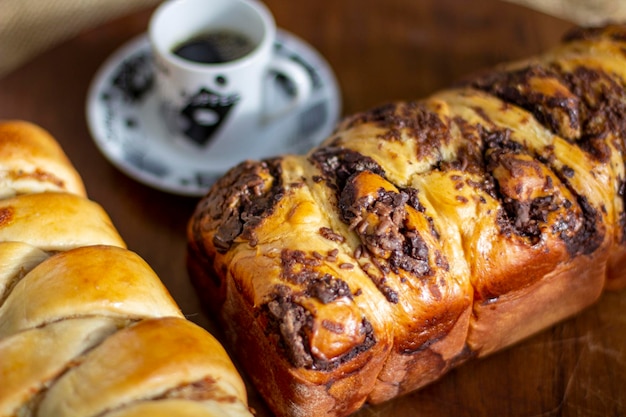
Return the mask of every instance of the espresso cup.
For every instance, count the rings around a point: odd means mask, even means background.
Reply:
[[[236,160],[254,156],[254,150],[260,145],[254,134],[277,118],[286,116],[302,107],[312,92],[312,81],[305,69],[297,63],[276,54],[274,50],[276,26],[272,15],[261,2],[254,0],[168,0],[161,4],[152,15],[148,31],[155,62],[155,80],[160,107],[173,139],[202,152],[209,152],[222,162],[230,163]],[[268,102],[268,83],[278,74],[287,78],[294,88],[289,102],[277,109]]]

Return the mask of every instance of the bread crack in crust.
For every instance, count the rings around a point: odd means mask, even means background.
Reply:
[[[247,407],[246,391],[242,381],[222,346],[205,330],[185,319],[180,310],[150,266],[136,254],[128,249],[105,211],[96,203],[87,198],[82,180],[53,137],[38,126],[22,121],[0,121],[0,416],[53,417],[192,416],[252,416]]]
[[[222,320],[233,349],[274,412],[279,416],[348,415],[366,402],[379,403],[424,386],[470,358],[487,356],[574,314],[595,302],[605,288],[617,289],[626,286],[625,148],[626,128],[626,26],[610,25],[601,28],[577,29],[566,35],[562,44],[540,56],[501,65],[461,81],[424,99],[386,104],[345,118],[326,141],[305,155],[280,155],[267,161],[245,161],[221,178],[198,205],[188,227],[188,267],[201,298]]]

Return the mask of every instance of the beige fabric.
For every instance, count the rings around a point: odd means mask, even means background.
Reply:
[[[550,15],[565,19],[577,24],[586,25],[596,25],[610,21],[626,21],[626,1],[622,0],[507,0],[513,3],[520,4],[543,12]]]
[[[6,74],[39,53],[56,44],[72,37],[82,30],[94,27],[119,16],[157,4],[160,0],[0,0],[0,77]]]

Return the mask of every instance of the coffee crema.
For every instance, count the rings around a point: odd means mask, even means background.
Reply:
[[[243,57],[249,53],[254,49],[255,45],[250,38],[243,34],[230,30],[217,30],[210,32],[206,32],[193,37],[185,41],[173,48],[173,53],[178,56],[189,61],[200,63],[213,64],[225,63],[236,60]]]

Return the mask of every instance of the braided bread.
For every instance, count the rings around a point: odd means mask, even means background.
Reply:
[[[604,288],[621,289],[626,283],[625,149],[626,127],[626,26],[610,25],[600,28],[575,29],[564,38],[564,42],[545,54],[477,74],[423,100],[392,103],[345,118],[328,139],[305,155],[281,155],[261,161],[244,161],[224,175],[199,203],[188,225],[188,269],[203,303],[220,317],[233,350],[274,412],[279,416],[348,415],[366,402],[377,404],[429,384],[466,360],[496,352],[584,309],[597,300]]]
[[[82,180],[52,136],[36,125],[20,121],[7,121],[0,124],[0,416],[38,416],[115,417],[145,415],[190,416],[250,416],[243,382],[223,348],[209,333],[186,319],[157,276],[145,261],[128,249],[103,209],[87,198]]]

